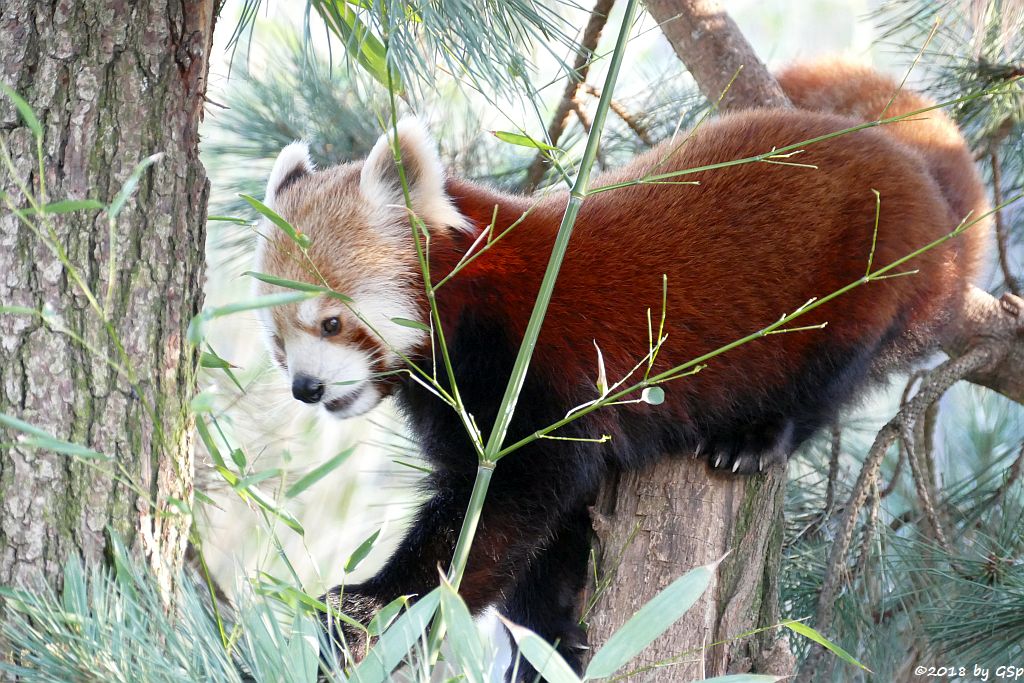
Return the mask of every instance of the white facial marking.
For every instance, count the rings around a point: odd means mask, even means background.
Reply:
[[[314,326],[319,322],[320,314],[320,302],[316,299],[305,300],[299,307],[298,314],[298,320],[301,325],[306,326]]]
[[[372,358],[361,350],[336,344],[308,333],[301,333],[286,339],[287,364],[291,381],[301,374],[320,380],[324,385],[324,394],[320,402],[330,415],[340,418],[351,417],[365,412],[376,405],[381,399],[380,392],[368,382],[372,371]]]
[[[368,280],[352,291],[354,309],[374,328],[369,331],[387,350],[389,364],[400,360],[398,353],[407,354],[423,342],[427,334],[421,330],[395,323],[393,319],[398,318],[422,322],[412,297],[407,294],[402,283]]]

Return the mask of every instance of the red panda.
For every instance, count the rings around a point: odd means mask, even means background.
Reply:
[[[583,203],[509,434],[509,444],[563,417],[569,409],[596,398],[596,342],[611,381],[623,377],[648,351],[647,310],[659,318],[667,276],[666,335],[653,371],[664,371],[764,327],[804,304],[865,276],[870,253],[876,267],[891,263],[986,212],[984,191],[960,133],[942,112],[933,110],[904,121],[817,142],[791,158],[730,166],[676,178],[700,184],[639,183],[590,195]],[[874,378],[929,348],[936,328],[956,312],[961,293],[977,270],[986,232],[983,223],[907,265],[920,273],[866,284],[799,319],[800,326],[828,323],[823,329],[764,337],[712,360],[704,371],[666,385],[663,405],[632,404],[598,410],[555,433],[584,439],[610,434],[610,443],[540,439],[499,461],[460,592],[473,611],[492,605],[558,645],[565,659],[579,668],[578,594],[585,577],[589,523],[586,508],[603,476],[615,469],[640,467],[668,453],[700,452],[713,470],[750,474],[781,462]],[[304,254],[292,239],[268,226],[258,254],[259,269],[276,277],[325,284],[352,297],[351,307],[329,296],[264,312],[272,355],[290,376],[295,397],[341,418],[362,413],[393,393],[434,469],[427,482],[430,493],[403,542],[378,574],[364,583],[329,592],[325,599],[359,621],[399,595],[424,593],[437,584],[437,565],[448,565],[477,469],[477,457],[455,413],[408,375],[384,374],[402,367],[403,356],[432,369],[428,334],[394,319],[428,320],[428,309],[399,177],[386,135],[363,162],[314,171],[303,145],[283,149],[268,182],[266,202],[312,241]],[[527,198],[444,175],[434,144],[416,122],[402,122],[397,133],[412,207],[429,232],[429,274],[435,284],[451,272],[493,221],[493,235],[521,223],[437,290],[437,301],[461,396],[486,438],[526,326],[567,200],[565,191]],[[795,109],[753,109],[720,116],[683,138],[662,143],[620,169],[594,178],[591,188],[748,157],[846,129],[884,114],[904,114],[932,103],[869,69],[838,63],[791,66],[779,78]],[[356,657],[367,645],[346,632]]]

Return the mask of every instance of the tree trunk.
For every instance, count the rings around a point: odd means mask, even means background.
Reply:
[[[784,641],[774,629],[740,640],[721,643],[756,628],[770,626],[779,622],[778,590],[783,534],[783,503],[786,475],[784,467],[773,468],[764,475],[746,478],[713,475],[702,460],[684,456],[667,459],[643,471],[625,473],[604,484],[594,511],[596,583],[589,586],[586,604],[594,603],[585,619],[593,652],[626,620],[669,583],[691,569],[722,559],[716,583],[678,623],[633,661],[636,668],[662,665],[645,673],[642,680],[674,682],[739,672],[791,675],[796,664]],[[788,106],[788,100],[727,14],[708,0],[648,0],[647,7],[707,97],[715,102],[742,65],[742,69],[720,104],[723,109],[759,106]]]
[[[8,208],[29,206],[15,178],[39,192],[39,167],[33,135],[6,97],[0,97],[0,138],[16,172],[13,177],[2,158],[0,193],[0,305],[53,310],[61,321],[56,325],[31,315],[0,313],[0,413],[17,417],[63,440],[87,446],[112,460],[88,460],[35,447],[19,433],[0,427],[0,585],[41,580],[60,586],[62,564],[71,555],[102,562],[109,546],[108,528],[148,559],[163,587],[169,588],[183,559],[190,521],[177,501],[192,503],[192,423],[188,406],[196,381],[197,353],[186,341],[185,328],[201,306],[208,180],[198,158],[198,125],[202,115],[209,54],[218,4],[215,0],[115,2],[108,0],[7,0],[0,4],[0,78],[25,98],[42,123],[46,200],[97,198],[107,203],[116,196],[138,162],[157,152],[164,157],[142,174],[139,185],[116,219],[112,253],[106,212],[88,211],[29,219],[65,251],[72,268],[65,267],[52,249]],[[102,313],[87,300],[86,287],[94,294]],[[107,361],[132,369],[120,375]]]
[[[625,473],[605,484],[592,514],[596,536],[597,584],[589,587],[587,605],[595,595],[597,603],[586,618],[590,643],[595,651],[633,614],[675,579],[697,566],[714,563],[729,554],[719,567],[717,581],[686,615],[631,663],[631,670],[659,666],[642,677],[644,681],[678,682],[739,671],[791,674],[794,662],[784,643],[771,630],[749,639],[709,646],[757,628],[779,623],[777,582],[782,542],[782,515],[785,472],[781,466],[758,478],[739,478],[710,474],[704,462],[689,458],[672,458],[642,471]]]

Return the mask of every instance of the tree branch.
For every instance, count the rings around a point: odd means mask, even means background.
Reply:
[[[594,52],[615,0],[597,0],[583,35],[562,99],[551,120],[547,133],[549,145],[556,146],[574,109],[578,89],[587,77]],[[545,170],[545,159],[543,153],[538,153],[529,167],[523,189],[525,193],[532,193],[541,181]]]
[[[1008,237],[1002,210],[998,208],[994,214],[994,223],[995,229],[998,261],[1007,289],[1016,296],[1022,296],[1022,290],[1017,278],[1013,275],[1009,260],[1007,239]],[[998,153],[993,144],[993,150],[989,156],[991,167],[993,191],[993,202],[997,207],[1003,203],[1002,192],[1002,179],[1001,166]]]
[[[1000,353],[995,362],[965,377],[968,381],[991,389],[1019,403],[1024,404],[1024,300],[1009,293],[998,299],[976,287],[970,286],[960,313],[943,331],[940,340],[942,348],[951,357],[956,358],[981,345],[993,346]]]
[[[714,103],[724,93],[719,106],[724,110],[756,107],[790,107],[790,101],[749,44],[736,24],[715,0],[647,0],[646,5],[649,13],[657,22],[679,58],[685,64],[704,96]]]
[[[649,147],[654,146],[655,142],[646,129],[639,121],[637,117],[630,113],[622,103],[612,99],[610,103],[610,108],[630,129],[645,145]],[[586,92],[594,97],[599,99],[602,91],[598,88],[589,84],[584,84],[584,88]]]

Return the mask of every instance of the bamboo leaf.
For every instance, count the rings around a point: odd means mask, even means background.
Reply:
[[[538,672],[541,678],[549,683],[580,683],[581,679],[573,672],[571,668],[558,653],[555,648],[538,635],[530,630],[515,624],[499,616],[511,634],[521,654]]]
[[[659,405],[663,403],[665,399],[665,392],[663,388],[656,386],[648,387],[643,390],[641,396],[641,400],[651,405]]]
[[[201,391],[190,400],[190,408],[194,414],[205,414],[212,413],[216,407],[216,397],[212,388]]]
[[[30,315],[37,316],[41,315],[40,311],[31,308],[19,306],[0,306],[0,314],[7,314]]]
[[[268,573],[258,571],[256,579],[253,583],[254,590],[259,594],[271,597],[291,607],[302,606],[312,613],[326,613],[328,608],[325,603],[288,584]],[[353,626],[361,628],[357,622],[353,622]]]
[[[585,677],[589,679],[602,678],[614,675],[617,671],[673,625],[704,593],[713,578],[716,563],[695,568],[669,585],[639,610],[609,638],[605,644],[594,656],[587,668]]]
[[[873,673],[870,669],[861,663],[838,645],[830,641],[814,629],[800,621],[789,620],[782,622],[782,625],[794,632],[807,638],[826,648],[844,661],[870,673]]]
[[[310,471],[289,487],[285,493],[285,497],[293,498],[318,482],[343,464],[355,450],[354,446],[343,451],[337,455],[316,467]]]
[[[253,298],[214,308],[206,309],[193,318],[188,327],[187,336],[190,343],[197,345],[205,338],[205,326],[210,320],[241,312],[279,306],[304,301],[314,296],[313,292],[288,292],[284,293],[277,293]]]
[[[607,378],[607,374],[602,352],[595,339],[594,344],[597,353],[598,375],[596,385],[600,397],[606,396],[609,390]]]
[[[266,283],[282,287],[299,291],[322,294],[332,297],[347,303],[351,303],[352,299],[345,295],[323,286],[286,279],[252,271],[247,271],[242,274],[251,277]]]
[[[526,135],[505,131],[491,131],[492,135],[504,142],[519,146],[548,151],[557,151],[562,152],[559,148],[534,139]]]
[[[304,529],[295,517],[285,510],[277,506],[256,488],[248,488],[237,492],[244,498],[250,499],[261,508],[279,519],[287,526],[300,535],[304,536]],[[239,477],[225,467],[219,465],[214,467],[233,488],[239,481]]]
[[[200,362],[200,366],[204,368],[221,369],[237,368],[238,366],[232,364],[220,357],[213,351],[210,351],[201,353]]]
[[[7,96],[12,101],[19,112],[20,116],[27,126],[33,133],[37,141],[41,140],[43,136],[43,131],[42,126],[29,104],[7,84],[0,82],[0,91],[4,92]]]
[[[390,319],[391,321],[398,325],[409,328],[420,330],[426,332],[430,333],[430,327],[427,325],[421,322],[400,317],[395,317]]]
[[[80,199],[78,200],[70,199],[68,200],[62,200],[45,204],[39,207],[38,213],[43,214],[52,215],[68,213],[76,211],[101,209],[106,208],[104,204],[94,199]],[[34,207],[30,207],[17,212],[21,215],[31,215],[38,212]]]
[[[349,557],[345,564],[344,570],[346,574],[354,570],[370,552],[380,533],[380,529],[378,529],[360,544],[354,552]]]
[[[118,215],[129,198],[136,188],[143,173],[152,165],[163,158],[163,153],[156,153],[144,159],[137,164],[120,190],[111,203],[108,209],[108,216],[112,220]]]
[[[18,441],[19,445],[32,448],[42,449],[86,459],[97,459],[107,461],[112,460],[109,456],[85,446],[56,438],[44,430],[19,419],[4,413],[0,413],[0,425],[16,431],[21,432],[25,435]]]
[[[394,621],[404,607],[408,606],[409,602],[409,596],[400,596],[379,610],[366,627],[368,632],[371,637],[380,637]]]
[[[243,387],[232,370],[237,368],[238,366],[232,364],[221,357],[208,345],[208,350],[202,353],[200,359],[200,366],[209,369],[222,369],[224,373],[241,392],[245,392]]]
[[[195,420],[197,431],[207,451],[215,465],[222,469],[226,469],[226,464],[210,432],[206,421],[200,417]]]
[[[244,477],[238,480],[233,486],[234,490],[241,491],[246,490],[259,483],[266,480],[280,475],[282,471],[278,468],[272,468],[270,469],[261,471]],[[240,448],[235,450],[240,452]]]
[[[349,680],[360,683],[383,683],[391,680],[391,673],[404,659],[413,645],[424,633],[438,606],[439,600],[439,589],[435,589],[421,598],[404,614],[392,624],[369,651],[364,659],[355,667]]]
[[[248,225],[252,222],[248,219],[232,216],[210,215],[206,217],[208,221],[219,222],[227,222],[242,225]]]
[[[205,493],[200,489],[195,489],[193,494],[195,500],[201,503],[212,506],[218,509],[221,509],[211,497]]]
[[[447,639],[458,668],[469,683],[487,683],[489,679],[482,665],[486,660],[486,656],[479,632],[465,603],[450,584],[442,577],[440,597],[440,609],[448,629]]]
[[[285,655],[286,666],[285,670],[289,672],[291,679],[299,683],[307,683],[316,680],[318,670],[319,650],[318,628],[312,619],[300,612],[295,617],[292,627],[292,631]]]
[[[51,451],[84,459],[110,461],[111,457],[82,445],[77,444],[51,437],[44,437],[28,436],[20,440],[19,444],[27,447]]]
[[[303,249],[307,249],[312,243],[310,238],[306,235],[297,230],[287,221],[272,209],[268,207],[259,200],[247,194],[238,194],[242,199],[248,203],[259,213],[265,217],[292,239],[299,246]]]
[[[38,437],[49,438],[54,438],[48,432],[29,423],[4,413],[0,413],[0,425],[31,435]]]
[[[249,488],[246,492],[258,505],[277,518],[300,536],[304,536],[304,529],[300,522],[290,513],[283,509],[275,505],[268,499],[257,489]]]

